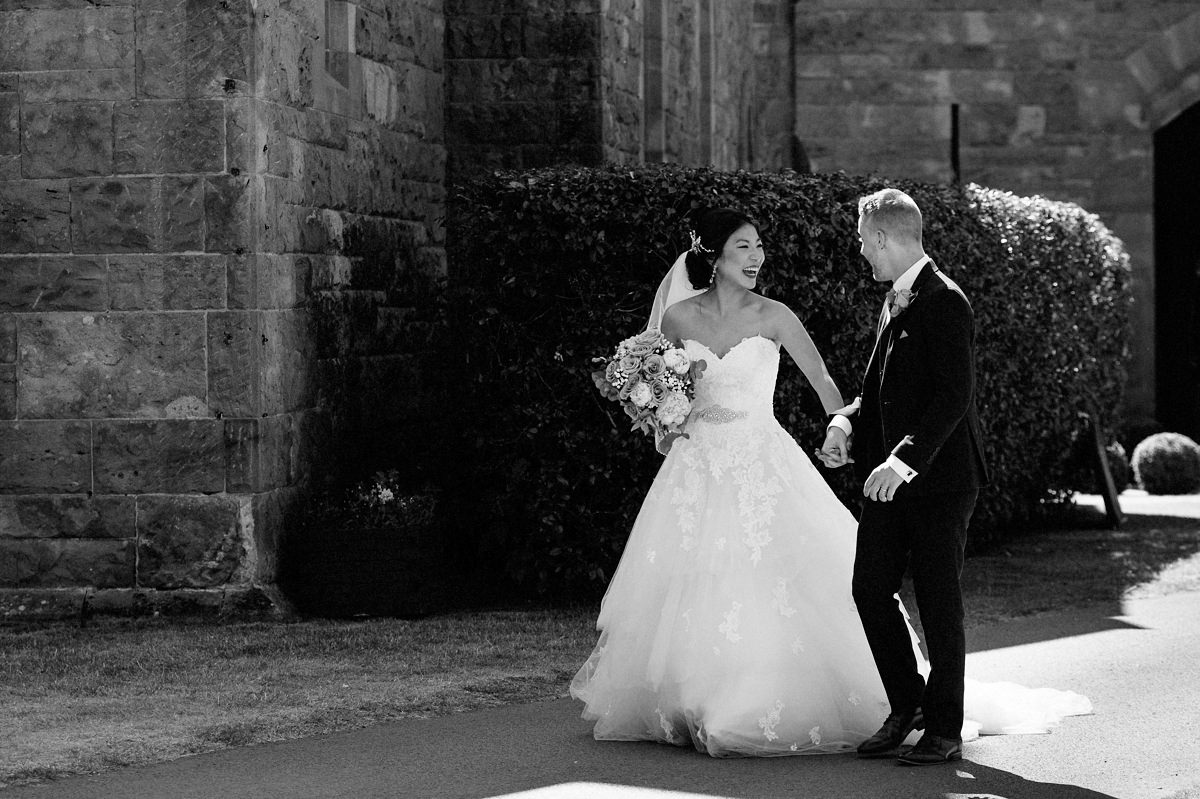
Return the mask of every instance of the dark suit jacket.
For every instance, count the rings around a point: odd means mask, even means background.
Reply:
[[[861,409],[855,420],[855,463],[862,480],[891,453],[919,473],[905,489],[915,495],[975,489],[989,482],[988,469],[984,456],[975,398],[974,327],[972,307],[960,288],[929,262],[914,281],[912,303],[898,316],[893,318],[876,343],[863,381]]]

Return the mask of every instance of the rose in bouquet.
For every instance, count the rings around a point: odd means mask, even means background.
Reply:
[[[593,372],[593,382],[606,398],[619,402],[632,421],[632,429],[655,435],[656,439],[679,434],[691,408],[695,383],[705,368],[704,360],[693,361],[682,348],[676,348],[658,329],[651,329],[620,342],[612,357],[593,359],[604,367]]]

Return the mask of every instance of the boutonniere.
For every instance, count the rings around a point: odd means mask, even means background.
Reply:
[[[908,289],[903,289],[899,291],[889,290],[887,294],[888,311],[890,316],[894,318],[900,315],[911,303],[916,298],[917,293]]]

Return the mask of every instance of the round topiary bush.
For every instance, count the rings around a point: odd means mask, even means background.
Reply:
[[[1132,466],[1137,484],[1150,494],[1188,494],[1200,491],[1200,445],[1188,437],[1177,433],[1164,432],[1149,436],[1137,445],[1132,456]]]

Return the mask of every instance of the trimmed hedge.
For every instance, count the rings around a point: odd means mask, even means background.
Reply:
[[[1090,399],[1105,420],[1114,420],[1121,400],[1128,338],[1129,268],[1123,247],[1096,217],[1073,205],[975,187],[944,186],[833,174],[721,172],[703,168],[611,166],[494,174],[460,188],[451,199],[449,222],[453,362],[462,370],[462,480],[479,520],[477,553],[495,568],[501,563],[522,591],[582,598],[603,590],[660,458],[649,439],[633,433],[618,406],[601,399],[590,378],[591,358],[609,354],[616,341],[643,328],[654,288],[686,242],[687,215],[700,206],[738,207],[758,221],[768,258],[759,282],[763,293],[790,305],[804,322],[848,401],[856,393],[871,347],[883,291],[858,253],[856,198],[890,184],[911,194],[925,213],[925,248],[974,302],[978,333],[978,398],[994,483],[982,493],[973,528],[974,545],[989,541],[1036,516],[1047,499],[1062,498],[1071,443],[1084,425],[1079,415]],[[799,370],[785,358],[776,395],[776,415],[807,451],[821,442],[826,417]],[[849,469],[826,474],[848,505],[858,494]]]
[[[1188,494],[1200,492],[1200,445],[1187,436],[1178,433],[1165,432],[1151,435],[1137,445],[1132,456],[1132,466],[1138,485],[1150,494],[1161,495]]]

